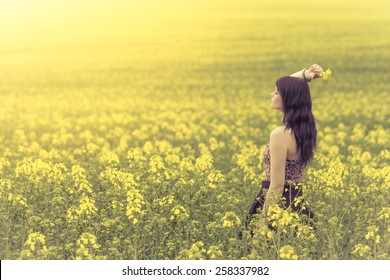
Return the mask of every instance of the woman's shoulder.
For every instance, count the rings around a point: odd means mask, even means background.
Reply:
[[[282,137],[291,136],[292,132],[292,129],[290,128],[287,129],[286,126],[281,126],[276,128],[271,132],[270,136],[273,137],[274,136],[278,137]]]
[[[275,145],[279,147],[279,148],[284,147],[285,147],[288,142],[289,142],[289,138],[288,134],[284,128],[285,127],[278,127],[271,132],[270,137],[270,146],[273,145]],[[274,144],[271,144],[272,143]]]
[[[286,128],[284,125],[273,130],[270,135],[270,144],[271,142],[280,147],[287,147],[285,148],[291,147],[291,146],[294,140],[295,141],[293,132],[291,128],[287,129]]]

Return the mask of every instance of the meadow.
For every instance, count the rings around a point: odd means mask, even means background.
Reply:
[[[390,259],[390,152],[389,148],[390,60],[390,5],[385,1],[316,1],[261,3],[245,0],[235,4],[229,1],[200,1],[195,4],[167,1],[171,7],[139,8],[145,15],[127,19],[122,15],[115,26],[103,23],[87,39],[75,30],[62,35],[51,33],[30,41],[9,40],[0,47],[0,259],[238,259]],[[276,209],[272,218],[279,231],[256,229],[256,238],[251,239],[248,231],[238,240],[238,233],[243,229],[246,214],[260,188],[265,167],[262,161],[262,155],[272,130],[281,124],[282,114],[270,108],[270,95],[278,78],[308,67],[314,63],[333,70],[331,80],[315,80],[310,83],[314,113],[319,125],[318,144],[313,161],[308,165],[303,178],[304,198],[318,219],[315,230],[290,210]]]

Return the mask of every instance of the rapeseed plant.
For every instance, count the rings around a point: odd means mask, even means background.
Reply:
[[[106,257],[97,254],[98,249],[102,246],[101,245],[97,243],[97,239],[96,236],[88,232],[83,232],[77,241],[77,247],[75,260],[91,260],[95,259],[99,260],[106,259]]]
[[[143,197],[138,190],[134,189],[133,190],[129,190],[127,193],[127,198],[126,215],[132,222],[134,225],[138,223],[140,218],[145,215],[145,211],[141,209],[145,203]]]
[[[24,244],[24,248],[20,253],[20,259],[36,259],[34,260],[43,259],[47,259],[48,251],[46,244],[46,239],[44,235],[39,232],[31,232],[28,236],[26,241]]]
[[[201,241],[200,241],[193,243],[190,249],[185,249],[181,251],[180,251],[179,255],[177,259],[192,260],[205,260],[206,258],[206,254],[207,250],[204,247],[204,243]]]

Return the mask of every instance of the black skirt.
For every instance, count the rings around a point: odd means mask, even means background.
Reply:
[[[307,215],[310,220],[314,219],[314,213],[309,210],[307,206],[302,209],[302,203],[303,201],[295,205],[294,200],[302,195],[302,189],[293,185],[285,184],[284,189],[282,197],[286,199],[285,200],[283,206],[285,209],[291,206],[292,210],[300,214]],[[247,216],[246,221],[246,229],[248,229],[251,220],[253,215],[260,213],[263,207],[265,200],[265,195],[266,195],[270,185],[270,181],[263,181],[260,191],[257,195],[255,200],[252,205]]]

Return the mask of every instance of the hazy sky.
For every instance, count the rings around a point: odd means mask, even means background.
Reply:
[[[30,46],[65,45],[74,45],[107,41],[126,40],[134,34],[156,34],[164,28],[169,29],[179,28],[184,25],[191,26],[200,22],[206,17],[214,19],[217,15],[226,12],[233,16],[237,11],[240,16],[251,13],[257,16],[262,15],[267,15],[267,6],[272,6],[274,13],[299,13],[301,7],[310,5],[313,12],[309,14],[297,15],[297,18],[307,18],[307,25],[315,21],[316,16],[326,17],[331,13],[339,12],[347,21],[356,6],[364,5],[367,15],[362,15],[361,10],[357,9],[356,17],[360,18],[369,15],[388,14],[390,10],[390,0],[373,0],[369,2],[365,0],[346,1],[334,0],[322,0],[316,1],[304,0],[297,2],[286,0],[273,1],[253,0],[118,0],[0,0],[0,49],[19,48]]]
[[[131,32],[142,27],[147,30],[147,26],[152,24],[157,25],[159,21],[165,20],[176,11],[189,13],[192,5],[182,5],[186,1],[170,0],[159,1],[155,0],[92,0],[4,0],[0,0],[0,48],[25,45],[41,45],[47,42],[63,44],[68,41],[79,41],[86,42],[100,39],[118,37],[125,32]]]

